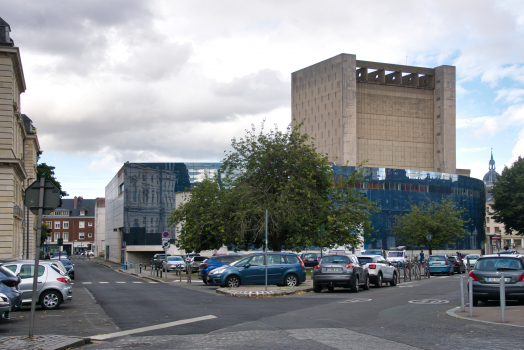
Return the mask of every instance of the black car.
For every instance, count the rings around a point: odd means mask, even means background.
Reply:
[[[306,268],[310,267],[314,267],[318,265],[321,259],[320,254],[312,253],[303,253],[299,255],[301,256],[300,257],[304,263]]]
[[[313,268],[313,288],[315,293],[321,292],[322,288],[325,287],[331,291],[336,287],[343,287],[350,288],[352,292],[358,292],[361,286],[364,290],[369,290],[370,284],[367,267],[361,265],[358,259],[355,255],[332,255],[323,257],[319,264]]]

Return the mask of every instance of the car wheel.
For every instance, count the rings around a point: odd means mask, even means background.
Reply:
[[[377,288],[381,288],[382,286],[383,281],[383,277],[381,273],[379,273],[377,280],[377,282],[373,285]]]
[[[43,293],[40,298],[40,304],[43,309],[49,310],[53,310],[58,308],[62,302],[62,297],[60,293],[56,291],[51,290]]]
[[[320,287],[322,286],[314,285],[313,287],[313,291],[316,293],[320,293],[322,288]]]
[[[351,292],[358,293],[359,291],[358,276],[357,277],[353,283],[350,288],[351,288]]]
[[[393,279],[394,280],[390,281],[390,286],[396,286],[397,282],[397,274],[395,273],[394,272]]]
[[[449,269],[447,275],[450,276],[452,275],[451,269]]]
[[[285,281],[284,281],[286,286],[292,287],[300,285],[299,284],[298,278],[297,276],[293,274],[290,274],[286,276]]]
[[[226,287],[232,288],[236,288],[240,286],[240,281],[239,277],[235,276],[231,276],[226,279],[226,284],[225,282]]]
[[[370,285],[369,276],[366,276],[365,286],[364,284],[363,288],[364,290],[368,290],[370,289]]]

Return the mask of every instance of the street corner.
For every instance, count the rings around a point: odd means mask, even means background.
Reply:
[[[505,312],[505,322],[502,322],[501,317],[501,308],[496,306],[484,306],[482,307],[474,307],[472,316],[471,317],[467,306],[464,312],[459,306],[451,309],[446,312],[447,315],[456,318],[468,321],[478,322],[505,326],[520,327],[524,327],[524,320],[521,315],[524,311],[524,306],[516,306],[506,307]]]

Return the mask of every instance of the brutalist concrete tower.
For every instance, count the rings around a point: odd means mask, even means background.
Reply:
[[[354,54],[341,54],[334,57],[292,73],[292,126],[304,122],[300,129],[314,138],[313,142],[320,153],[328,154],[330,161],[340,165],[354,166],[368,159],[365,166],[422,170],[456,174],[455,107],[455,66],[443,66],[428,68],[398,65],[357,60]]]

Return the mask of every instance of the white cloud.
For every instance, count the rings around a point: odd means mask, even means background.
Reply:
[[[516,144],[512,150],[512,156],[510,160],[505,164],[503,165],[510,167],[511,167],[514,162],[517,161],[519,157],[524,157],[524,138],[519,139]]]
[[[471,170],[471,174],[470,176],[475,178],[482,179],[485,174],[488,170],[489,168],[487,163],[479,161],[468,162],[470,163],[461,164],[457,164],[457,168],[460,169],[469,169]]]
[[[524,89],[516,88],[504,88],[497,91],[497,96],[495,100],[495,101],[502,100],[507,103],[521,103],[523,100],[522,96],[524,95]]]

